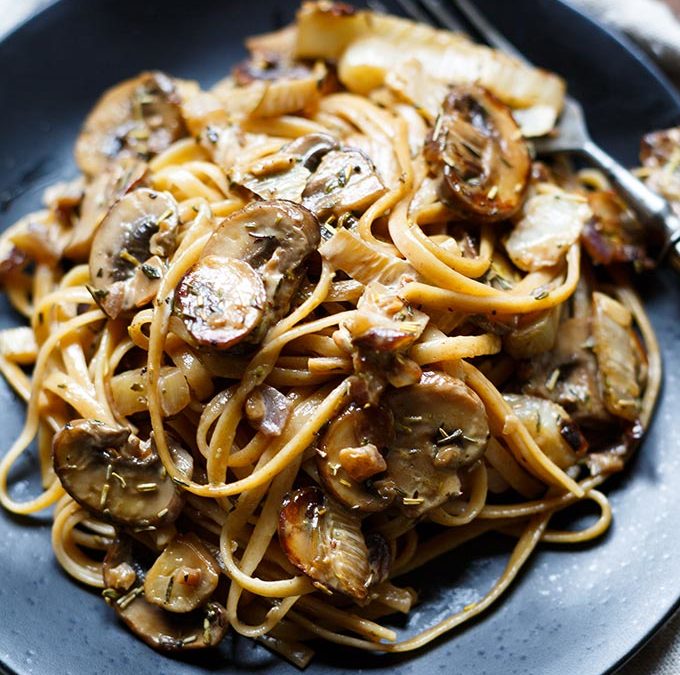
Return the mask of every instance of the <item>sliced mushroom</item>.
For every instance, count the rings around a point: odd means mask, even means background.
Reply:
[[[410,517],[418,517],[460,493],[460,485],[457,471],[472,464],[482,457],[488,441],[489,430],[486,412],[482,401],[464,382],[444,373],[425,371],[417,384],[387,392],[383,399],[394,415],[396,437],[387,454],[387,478],[381,488],[395,491],[401,498],[401,509]]]
[[[216,646],[222,639],[228,628],[227,612],[218,602],[209,602],[199,609],[180,614],[169,612],[147,601],[144,593],[145,575],[144,568],[135,557],[135,547],[128,537],[118,537],[107,553],[102,566],[105,586],[104,597],[132,632],[153,648],[169,652],[197,649]]]
[[[248,397],[245,404],[245,411],[247,419],[254,428],[269,436],[277,436],[281,434],[289,417],[291,411],[290,402],[286,396],[273,387],[265,384],[255,387]]]
[[[180,110],[180,98],[175,81],[160,72],[149,72],[124,82],[107,91],[99,100],[87,118],[75,148],[76,163],[85,174],[95,176],[105,171],[108,164],[114,159],[128,157],[146,160],[168,148],[173,142],[186,135],[186,129]]]
[[[169,193],[140,188],[121,198],[109,211],[95,233],[89,259],[90,276],[93,287],[93,296],[109,317],[113,318],[148,303],[155,295],[163,272],[163,266],[159,256],[168,257],[174,249],[176,232],[179,220],[176,201]]]
[[[331,135],[319,133],[313,133],[301,137],[283,146],[279,152],[259,159],[245,168],[237,164],[231,171],[230,177],[234,183],[241,185],[262,199],[281,199],[302,202],[302,196],[312,172],[316,170],[323,156],[329,152],[338,148],[338,143]]]
[[[593,327],[594,349],[600,372],[604,402],[607,409],[612,414],[629,421],[635,421],[639,416],[641,407],[642,353],[638,340],[632,330],[632,314],[626,307],[603,293],[595,292],[593,296]]]
[[[191,611],[202,605],[211,597],[217,586],[219,578],[219,567],[211,553],[195,534],[178,535],[165,549],[147,572],[144,582],[144,592],[147,601],[170,612],[183,613]]]
[[[361,524],[358,515],[354,514],[326,495],[318,488],[309,486],[296,490],[284,500],[279,519],[278,532],[280,545],[292,564],[323,587],[341,592],[360,602],[366,601],[372,578],[368,549],[361,528]]]
[[[528,183],[531,167],[531,161],[527,145],[508,108],[485,89],[475,85],[454,88],[446,98],[425,150],[426,159],[438,170],[443,170],[444,182],[443,200],[464,217],[491,222],[506,219],[514,214],[521,206]]]
[[[182,278],[175,295],[175,308],[183,320],[188,331],[199,345],[225,349],[244,339],[262,322],[266,301],[265,290],[260,276],[246,263],[237,259],[210,255],[204,257]]]
[[[577,426],[562,407],[552,401],[533,396],[510,394],[504,394],[505,399],[512,409],[513,413],[520,419],[546,456],[562,469],[566,469],[575,464],[579,457],[584,454],[587,448],[587,442]]]
[[[316,170],[307,183],[302,196],[302,203],[322,220],[332,215],[339,217],[348,212],[361,213],[380,197],[387,192],[387,188],[377,173],[374,165],[370,158],[358,149],[345,148],[341,150],[332,150],[324,155]]]
[[[89,254],[95,232],[113,204],[130,191],[142,185],[147,175],[147,164],[139,160],[129,157],[112,163],[105,171],[98,175],[89,183],[85,189],[78,219],[74,227],[69,241],[64,250],[64,256],[79,261],[86,260]]]
[[[585,225],[582,236],[583,245],[594,263],[608,265],[613,263],[632,262],[644,266],[649,264],[646,252],[649,234],[622,200],[612,191],[599,190],[588,194],[588,200],[592,215]]]
[[[285,146],[285,150],[289,153],[295,155],[300,158],[300,162],[305,168],[311,172],[316,171],[323,157],[330,152],[339,149],[339,145],[336,139],[329,134],[323,133],[311,133],[295,139]]]
[[[317,248],[320,238],[318,221],[307,209],[292,202],[281,200],[254,202],[226,218],[205,247],[202,258],[180,282],[175,302],[176,311],[184,320],[190,335],[200,344],[223,349],[245,339],[249,343],[258,343],[273,324],[288,312],[291,300],[300,283],[302,268],[308,256]],[[220,267],[233,277],[227,284],[220,278]],[[199,279],[198,289],[193,299],[188,299],[195,279]],[[197,303],[204,303],[199,312]],[[235,287],[239,293],[231,296]]]
[[[153,439],[143,443],[126,428],[114,427],[95,420],[80,419],[68,423],[53,438],[53,460],[55,470],[65,490],[82,506],[106,520],[140,530],[150,527],[159,527],[171,523],[178,517],[184,502],[183,494],[167,474],[155,450]],[[175,462],[182,474],[189,478],[193,469],[193,458],[172,439],[168,437]]]
[[[534,271],[557,264],[564,258],[570,246],[577,242],[586,223],[593,216],[586,199],[581,195],[567,192],[549,184],[540,184],[535,194],[527,200],[515,226],[506,243],[506,250],[515,265],[524,271]]]
[[[387,466],[382,454],[393,438],[392,418],[389,410],[379,407],[362,408],[351,406],[330,424],[319,446],[316,460],[320,477],[326,489],[337,499],[347,507],[365,512],[376,512],[388,507],[392,499],[387,495],[381,495],[374,487],[370,479],[384,472]]]

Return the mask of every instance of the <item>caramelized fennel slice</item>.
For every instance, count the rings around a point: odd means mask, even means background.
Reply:
[[[504,398],[511,408],[513,412],[525,426],[545,455],[554,463],[563,470],[573,466],[582,455],[586,452],[588,445],[578,426],[571,419],[568,413],[559,405],[552,401],[534,396],[511,394],[504,394]]]
[[[278,529],[279,542],[290,562],[324,588],[341,592],[353,598],[356,602],[363,603],[368,599],[369,588],[374,581],[372,569],[381,570],[384,564],[375,560],[371,565],[369,550],[361,530],[361,523],[358,514],[353,513],[315,487],[308,486],[294,491],[284,501],[280,513]],[[380,556],[388,552],[386,548],[374,554]]]
[[[605,407],[612,414],[629,421],[637,421],[641,408],[641,383],[642,350],[632,328],[632,315],[626,307],[603,293],[593,292],[593,326],[594,350],[599,368]]]
[[[553,74],[531,66],[498,51],[473,43],[465,36],[396,17],[360,10],[347,12],[337,11],[338,4],[322,2],[308,2],[298,11],[295,51],[298,58],[321,58],[338,61],[338,73],[341,81],[350,91],[365,95],[383,85],[388,74],[401,71],[407,62],[415,60],[419,63],[424,74],[436,81],[449,85],[480,84],[506,104],[518,109],[540,108],[540,119],[532,121],[532,134],[539,135],[549,132],[563,106],[565,85],[562,79]]]
[[[572,245],[577,242],[585,225],[592,216],[587,200],[580,195],[567,192],[551,184],[539,184],[535,194],[528,198],[517,218],[517,222],[506,242],[506,249],[515,266],[525,271],[534,271],[553,266],[561,262]]]

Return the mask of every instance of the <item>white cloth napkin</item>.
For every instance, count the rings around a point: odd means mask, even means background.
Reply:
[[[572,4],[626,34],[653,56],[671,75],[680,76],[680,23],[668,5],[659,0],[569,0]]]

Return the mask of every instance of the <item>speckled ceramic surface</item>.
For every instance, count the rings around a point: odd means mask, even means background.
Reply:
[[[654,630],[680,598],[680,542],[678,538],[680,470],[680,384],[676,359],[680,356],[680,280],[666,271],[643,280],[642,288],[663,348],[667,377],[654,424],[639,454],[623,477],[608,486],[616,518],[611,531],[598,545],[566,550],[544,545],[504,599],[478,621],[415,654],[398,657],[376,656],[321,646],[310,672],[341,673],[353,668],[376,673],[485,673],[598,674],[616,666]],[[210,85],[242,55],[243,36],[277,26],[292,14],[293,4],[266,0],[250,3],[222,0],[171,2],[164,0],[62,0],[0,43],[0,227],[5,227],[38,204],[44,186],[75,174],[70,152],[83,117],[102,89],[143,69],[157,68]],[[295,669],[247,640],[227,639],[219,652],[183,662],[158,655],[129,635],[97,596],[68,579],[54,562],[49,541],[49,518],[18,519],[0,511],[0,662],[10,671],[41,674],[196,673],[203,671],[294,673]],[[639,136],[650,129],[680,123],[680,102],[636,54],[556,0],[479,0],[497,22],[538,63],[566,75],[573,91],[585,102],[594,135],[623,161],[635,162]],[[512,543],[491,537],[436,562],[409,580],[419,591],[423,602],[401,628],[405,634],[429,625],[481,596],[501,569]],[[21,427],[23,410],[4,382],[0,382],[0,452],[5,451]],[[28,457],[13,474],[15,498],[27,498],[38,489]],[[19,321],[3,300],[0,305],[0,327]]]

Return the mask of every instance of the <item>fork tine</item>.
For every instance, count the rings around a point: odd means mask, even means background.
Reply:
[[[470,0],[451,0],[457,9],[462,13],[469,22],[485,40],[489,45],[515,57],[523,62],[528,63],[528,59],[510,42],[503,36],[473,4]]]
[[[383,4],[380,0],[368,0],[367,5],[372,11],[379,13],[385,14],[389,13],[387,6]]]
[[[406,15],[422,23],[432,25],[434,20],[413,0],[395,0],[396,4],[401,8]]]
[[[425,6],[438,21],[442,26],[450,30],[461,32],[466,32],[466,31],[463,25],[459,20],[451,11],[451,10],[444,6],[440,0],[420,0],[421,4]]]

